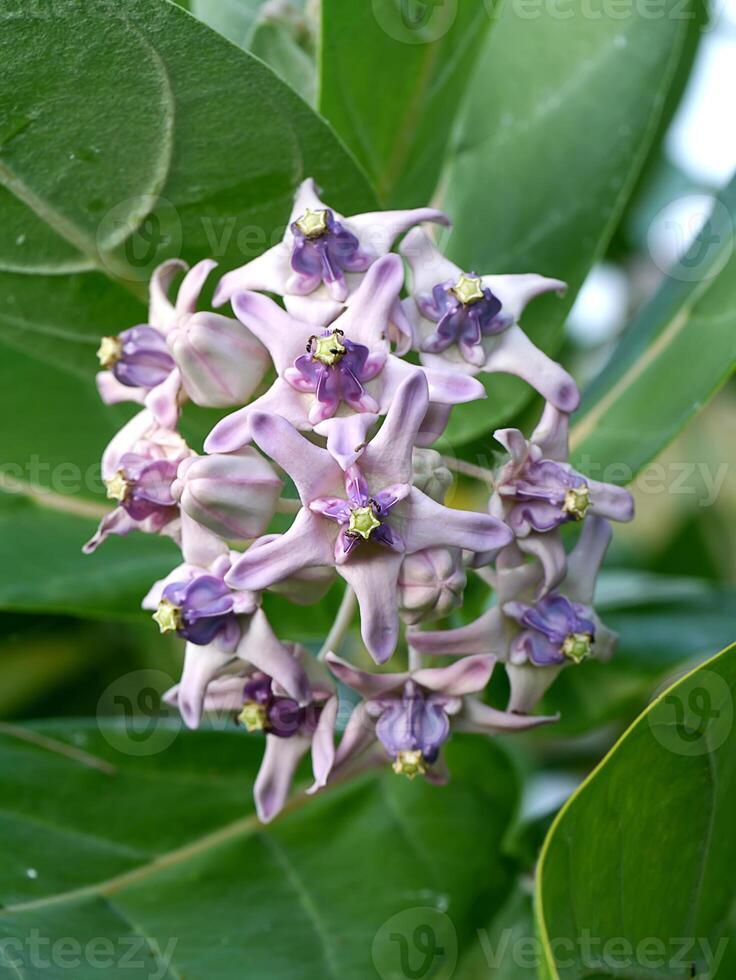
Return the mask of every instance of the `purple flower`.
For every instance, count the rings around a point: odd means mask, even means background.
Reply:
[[[269,390],[252,403],[222,420],[213,430],[204,444],[208,453],[233,452],[251,439],[251,420],[255,412],[269,411],[279,415],[301,429],[309,429],[346,412],[332,426],[317,431],[328,436],[329,447],[353,447],[364,440],[368,428],[388,409],[402,380],[419,369],[390,353],[387,337],[391,307],[398,297],[403,281],[403,267],[399,257],[391,254],[377,261],[365,276],[348,309],[327,329],[316,333],[313,325],[295,320],[270,299],[255,293],[238,293],[232,301],[237,316],[270,351],[278,376]],[[465,375],[427,371],[431,401],[447,406],[485,396],[483,386]],[[364,416],[360,421],[351,416],[355,411]]]
[[[454,344],[468,363],[481,367],[485,364],[485,353],[482,348],[482,338],[503,332],[511,325],[511,318],[502,312],[502,303],[488,287],[484,287],[481,279],[474,274],[434,285],[431,298],[421,297],[417,304],[423,316],[437,324],[437,329],[422,342],[422,350],[431,353],[441,353]]]
[[[411,648],[422,654],[457,655],[492,654],[505,663],[511,686],[510,711],[529,712],[552,684],[563,664],[580,662],[589,655],[605,661],[612,656],[616,642],[616,636],[603,625],[593,611],[593,595],[597,576],[611,537],[611,528],[606,520],[594,516],[587,519],[577,543],[568,558],[566,575],[557,592],[541,599],[535,599],[545,572],[539,562],[528,563],[515,543],[505,548],[498,559],[496,571],[489,577],[496,591],[497,603],[472,623],[454,630],[430,632],[412,631],[409,638]]]
[[[223,648],[234,649],[240,637],[240,630],[234,610],[233,593],[220,577],[209,574],[204,574],[188,580],[173,582],[165,588],[154,617],[162,633],[173,632],[196,645],[205,646],[215,641]]]
[[[412,449],[428,404],[427,381],[418,369],[400,387],[379,433],[356,453],[359,470],[348,469],[349,488],[346,492],[346,476],[331,453],[303,438],[283,417],[255,412],[251,420],[254,442],[293,478],[303,505],[290,529],[278,539],[244,553],[226,579],[235,587],[256,590],[264,589],[306,567],[333,566],[357,593],[364,641],[376,660],[383,663],[393,652],[398,637],[397,582],[403,556],[433,546],[446,546],[475,551],[496,550],[511,542],[511,532],[493,516],[448,509],[412,486]]]
[[[337,220],[329,207],[317,210],[308,209],[290,225],[293,241],[290,263],[295,276],[291,280],[293,291],[301,296],[311,293],[323,283],[331,297],[342,304],[347,299],[348,289],[344,272],[361,273],[368,269],[372,261],[369,255],[361,251],[359,239]]]
[[[189,267],[176,258],[160,265],[153,273],[150,288],[149,322],[124,331],[116,337],[104,337],[97,352],[103,371],[97,375],[97,384],[102,400],[108,404],[131,401],[147,405],[162,426],[172,428],[176,425],[182,401],[189,397],[197,404],[209,407],[225,407],[245,402],[261,381],[270,363],[266,350],[241,324],[218,314],[195,311],[199,295],[209,274],[217,263],[205,259],[186,272],[174,305],[168,300],[168,291],[176,275]]]
[[[126,535],[135,529],[148,533],[166,533],[176,538],[179,534],[179,508],[172,494],[172,488],[180,461],[192,454],[185,442],[177,433],[159,426],[150,412],[145,410],[132,419],[113,439],[103,454],[102,473],[109,499],[116,501],[118,506],[103,519],[96,534],[84,547],[84,553],[92,553],[109,535]]]
[[[524,275],[480,276],[466,273],[440,253],[423,231],[415,229],[406,236],[400,247],[412,270],[411,298],[404,303],[405,312],[418,333],[422,363],[440,370],[450,367],[471,374],[481,371],[508,373],[519,376],[562,411],[573,412],[579,403],[579,392],[572,377],[531,342],[517,323],[528,301],[544,293],[565,291],[565,283],[533,274]]]
[[[444,213],[431,208],[367,213],[345,218],[322,202],[312,179],[306,179],[298,190],[283,241],[247,264],[223,276],[214,296],[214,306],[222,305],[240,291],[251,290],[274,293],[283,297],[286,308],[297,320],[321,327],[330,323],[343,312],[344,305],[352,303],[352,297],[372,263],[388,253],[399,235],[423,221],[450,224]],[[411,330],[397,297],[390,314],[388,332],[403,353],[409,348],[412,338]]]
[[[522,662],[528,661],[537,665],[562,664],[567,658],[577,664],[591,655],[596,635],[596,624],[589,618],[591,614],[582,604],[573,603],[563,595],[552,593],[531,605],[520,602],[509,602],[504,605],[504,612],[519,622],[525,628],[513,642],[511,650],[511,663],[520,657]]]
[[[334,732],[339,703],[326,671],[301,648],[297,647],[288,653],[300,681],[301,698],[295,698],[279,679],[261,670],[248,669],[209,678],[201,697],[204,712],[235,713],[241,725],[249,732],[263,732],[266,737],[265,753],[254,787],[254,796],[259,819],[265,823],[273,819],[284,806],[297,768],[303,757],[311,751],[314,782],[308,793],[314,793],[326,784],[335,759]],[[164,699],[181,707],[182,690],[181,684],[168,692]]]
[[[362,695],[364,701],[352,712],[335,759],[335,765],[341,767],[377,739],[391,760],[394,771],[411,779],[418,775],[437,776],[430,768],[437,763],[441,748],[450,736],[451,729],[489,734],[498,732],[525,730],[547,722],[547,718],[524,718],[495,710],[469,695],[482,691],[489,682],[496,658],[486,655],[466,657],[446,668],[422,668],[396,674],[373,674],[361,671],[329,652],[326,663],[336,678]]]
[[[562,524],[585,519],[586,515],[596,515],[610,520],[630,521],[634,514],[633,497],[623,488],[589,479],[576,472],[568,462],[568,416],[547,404],[539,424],[528,441],[518,429],[496,430],[495,437],[509,452],[511,459],[501,466],[496,475],[490,511],[510,525],[522,550],[540,559],[545,571],[544,590],[553,588],[564,578],[566,561],[562,538],[555,532]]]

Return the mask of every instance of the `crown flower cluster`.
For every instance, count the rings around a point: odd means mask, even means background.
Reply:
[[[432,207],[344,216],[322,200],[312,179],[299,188],[282,242],[218,280],[212,305],[232,307],[233,316],[196,309],[216,264],[207,258],[190,269],[180,260],[167,261],[152,274],[148,321],[100,340],[98,388],[105,403],[132,402],[142,407],[112,440],[102,457],[102,475],[113,507],[84,551],[92,552],[111,536],[137,531],[169,537],[181,550],[181,562],[142,599],[161,632],[185,641],[182,680],[164,696],[192,729],[209,713],[232,718],[248,737],[265,737],[263,762],[254,787],[258,815],[267,822],[283,808],[301,759],[311,758],[314,792],[366,761],[378,759],[406,778],[446,779],[443,747],[455,731],[491,734],[527,730],[555,719],[533,712],[560,671],[613,653],[615,640],[593,609],[595,581],[610,538],[610,522],[632,519],[632,499],[624,489],[590,480],[568,462],[568,418],[580,400],[575,380],[528,339],[520,322],[526,305],[539,295],[564,291],[564,283],[535,274],[491,275],[460,268],[441,255],[428,230],[449,220]],[[545,399],[544,412],[529,440],[515,428],[490,433],[506,453],[494,473],[487,506],[476,512],[447,506],[453,475],[435,448],[455,406],[486,397],[480,376],[501,372],[517,375]],[[337,618],[320,651],[280,640],[264,609],[264,596],[273,591],[301,606],[314,606],[334,587],[344,592]],[[214,426],[198,455],[178,432],[186,404],[231,410]],[[454,628],[441,628],[460,606],[469,576],[478,576],[493,590],[488,608],[476,621]],[[506,711],[491,706],[484,696],[498,663],[508,676],[511,695]],[[337,655],[356,617],[362,639],[351,647],[355,663]],[[292,516],[283,534],[272,530],[276,512]],[[573,548],[567,525],[580,525]]]

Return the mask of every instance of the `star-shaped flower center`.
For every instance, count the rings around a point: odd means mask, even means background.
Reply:
[[[116,473],[110,478],[105,481],[107,498],[121,503],[126,500],[131,488],[131,483],[126,477],[123,469],[118,469]]]
[[[101,339],[100,345],[97,351],[97,356],[102,368],[106,370],[111,369],[122,357],[123,352],[122,347],[122,343],[118,337],[106,336]]]
[[[593,642],[593,637],[588,633],[571,633],[566,636],[561,647],[562,654],[567,658],[578,664],[590,656]]]
[[[262,731],[265,730],[267,723],[267,710],[266,705],[255,701],[246,701],[238,717],[238,721],[242,723],[248,732]]]
[[[327,210],[320,210],[314,211],[308,208],[305,212],[295,223],[297,227],[305,237],[312,239],[320,237],[328,231],[327,216]]]
[[[576,521],[583,520],[590,506],[590,490],[587,484],[583,483],[581,486],[569,489],[566,493],[562,511]]]
[[[363,506],[352,508],[347,529],[349,534],[360,536],[363,540],[368,540],[375,529],[381,526],[381,521],[378,520],[372,506]]]
[[[158,625],[162,634],[166,634],[170,632],[174,632],[181,629],[183,625],[182,617],[180,608],[167,599],[162,599],[159,603],[158,607],[152,618]]]
[[[347,352],[347,348],[340,342],[344,332],[338,330],[333,330],[329,335],[321,337],[315,336],[311,337],[307,348],[313,359],[318,361],[327,366],[333,366],[339,362]]]
[[[401,750],[398,753],[392,765],[393,770],[396,774],[403,775],[412,780],[418,775],[427,773],[427,768],[426,763],[421,750]]]
[[[470,276],[462,274],[455,285],[449,289],[459,301],[465,305],[470,305],[479,302],[485,298],[481,277]]]

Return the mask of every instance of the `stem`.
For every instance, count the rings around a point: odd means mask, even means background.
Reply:
[[[492,488],[495,480],[493,473],[489,470],[466,461],[443,455],[442,460],[445,466],[454,471],[461,474],[488,484]]]
[[[347,586],[344,594],[333,625],[318,655],[317,660],[324,660],[328,652],[332,651],[336,653],[352,624],[353,619],[357,604],[357,597],[352,587]]]
[[[300,500],[288,498],[280,498],[277,503],[276,508],[276,513],[289,514],[295,514],[302,508],[302,504]]]

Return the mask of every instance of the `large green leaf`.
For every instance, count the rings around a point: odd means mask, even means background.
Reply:
[[[571,433],[571,444],[580,465],[593,476],[597,470],[606,479],[606,463],[616,464],[609,477],[616,482],[627,483],[676,436],[731,374],[736,363],[736,256],[733,251],[733,223],[736,216],[736,179],[718,198],[712,215],[687,253],[670,271],[656,294],[635,318],[602,373],[589,386]]]
[[[635,976],[724,978],[733,976],[736,965],[732,914],[733,891],[731,870],[736,860],[736,841],[731,830],[736,812],[736,739],[733,698],[736,691],[736,648],[731,648],[691,673],[656,699],[560,812],[548,836],[538,868],[536,913],[549,978],[571,980],[593,975],[626,978]]]
[[[117,725],[111,722],[48,725],[0,735],[2,817],[5,860],[0,871],[0,937],[17,941],[0,947],[18,961],[24,978],[50,975],[32,956],[33,931],[50,940],[43,953],[51,957],[54,943],[64,936],[82,946],[73,975],[80,980],[99,975],[89,960],[92,937],[111,941],[115,951],[104,975],[123,978],[131,972],[120,958],[137,935],[169,966],[162,976],[203,980],[343,977],[398,976],[403,946],[414,969],[422,963],[427,928],[446,970],[501,904],[512,881],[511,867],[501,856],[501,842],[511,820],[517,792],[514,771],[498,746],[473,738],[456,739],[449,749],[454,780],[444,788],[399,779],[387,768],[309,799],[300,795],[288,813],[267,828],[257,825],[249,800],[250,786],[262,747],[261,739],[237,733],[180,733],[163,723],[148,732],[146,720]],[[137,948],[139,963],[148,951],[142,941]]]
[[[15,421],[3,441],[3,461],[30,471],[34,460],[50,470],[40,482],[47,487],[61,464],[79,466],[83,477],[126,414],[100,406],[94,390],[95,348],[100,336],[145,320],[145,280],[155,262],[178,253],[191,262],[212,254],[225,268],[234,267],[266,248],[287,218],[294,189],[305,176],[314,175],[342,210],[363,210],[376,204],[366,180],[327,125],[263,64],[221,38],[185,12],[163,0],[128,0],[113,7],[104,0],[79,0],[57,16],[39,17],[31,6],[4,20],[0,43],[0,63],[12,67],[12,82],[0,92],[0,343],[3,352],[0,409]],[[82,477],[82,492],[91,492]]]
[[[0,579],[0,609],[33,613],[66,613],[87,618],[120,619],[141,617],[140,602],[152,584],[173,569],[180,561],[179,551],[170,539],[140,534],[111,540],[92,556],[82,555],[81,546],[94,532],[98,519],[75,512],[65,512],[42,506],[21,496],[0,494],[0,552],[4,573]],[[43,494],[40,499],[49,502]]]
[[[482,3],[415,3],[411,0],[373,0],[357,3],[340,0],[322,0],[322,30],[319,108],[365,166],[384,206],[408,207],[426,205],[434,192],[457,109],[492,19]]]
[[[523,326],[535,342],[552,354],[558,349],[564,317],[591,266],[606,248],[648,153],[688,29],[690,9],[676,0],[666,0],[655,20],[643,6],[631,5],[623,17],[608,16],[604,0],[566,5],[563,17],[554,5],[532,5],[530,16],[519,16],[518,4],[506,3],[481,55],[463,112],[457,146],[444,179],[443,205],[455,221],[447,251],[460,265],[478,272],[539,273],[568,281],[567,299],[548,297],[535,301],[525,316]],[[457,443],[476,437],[520,408],[530,390],[513,378],[494,376],[488,381],[489,401],[458,408],[447,435]]]

